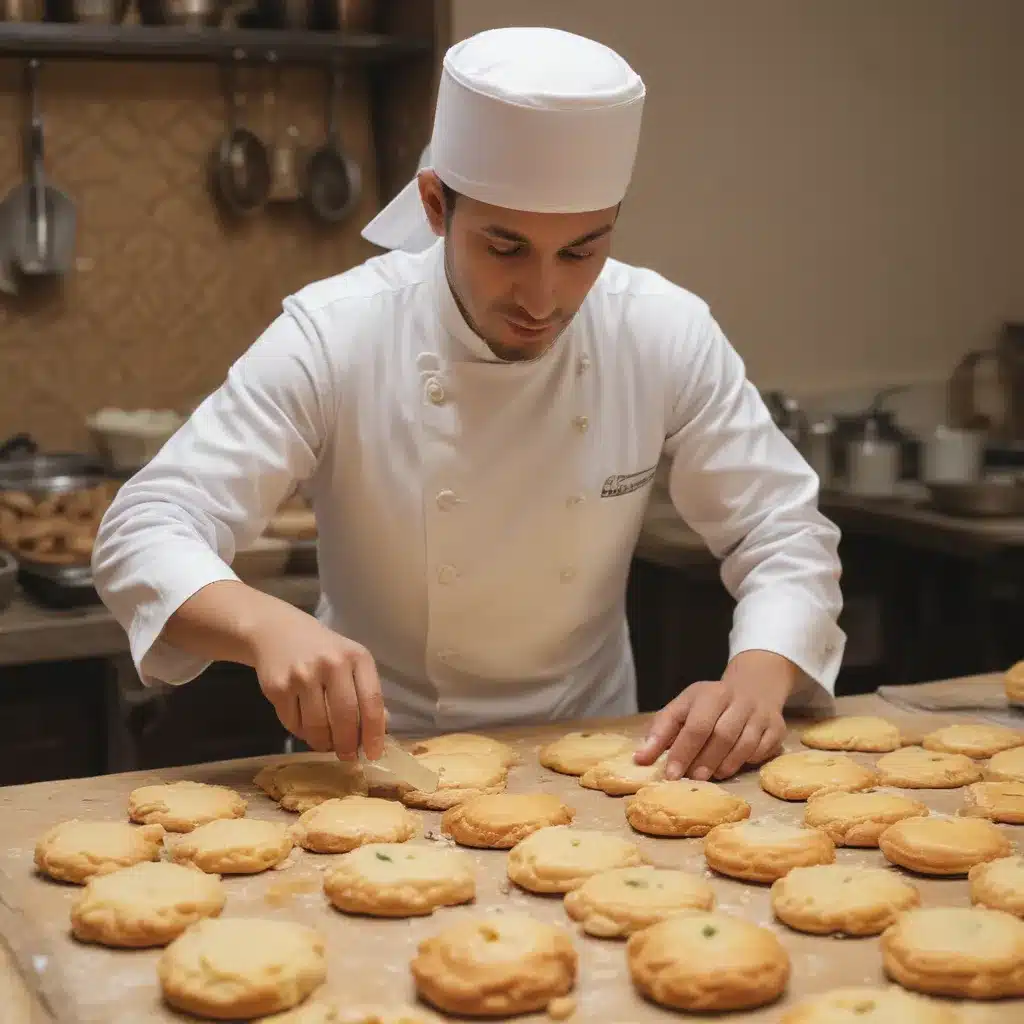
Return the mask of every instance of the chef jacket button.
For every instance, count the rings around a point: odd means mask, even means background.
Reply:
[[[438,507],[442,510],[449,510],[455,507],[459,503],[459,499],[455,492],[448,489],[439,492],[436,496],[436,502]]]
[[[427,397],[433,404],[438,405],[442,404],[445,400],[446,396],[445,390],[440,381],[436,377],[432,377],[427,381],[425,390]]]
[[[576,494],[569,496],[566,500],[566,505],[571,508],[581,504],[586,500],[583,495]]]
[[[587,416],[583,415],[578,415],[573,420],[573,424],[580,433],[587,431],[589,425],[589,421]]]
[[[581,374],[587,370],[590,367],[591,363],[590,357],[586,355],[581,355],[577,364],[577,375]]]
[[[576,571],[573,567],[564,567],[560,573],[560,578],[561,582],[566,584],[570,583],[575,579]]]
[[[437,574],[437,578],[440,583],[445,585],[454,583],[458,577],[458,570],[454,566],[446,564],[439,567]]]

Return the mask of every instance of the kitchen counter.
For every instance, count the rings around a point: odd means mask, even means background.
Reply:
[[[0,995],[5,1024],[151,1024],[192,1019],[170,1012],[160,1000],[154,972],[159,951],[117,951],[72,942],[67,931],[68,908],[79,890],[36,877],[31,864],[35,840],[51,823],[68,818],[123,819],[128,792],[144,782],[184,778],[233,785],[249,799],[253,817],[295,820],[254,788],[251,779],[266,758],[0,789],[0,820],[4,821],[5,847],[0,853],[0,946],[7,945],[6,970],[0,955]],[[419,941],[451,923],[486,911],[517,911],[568,928],[580,955],[576,1021],[629,1020],[638,1024],[681,1019],[638,998],[628,981],[623,943],[582,937],[567,919],[560,900],[531,895],[508,885],[503,852],[468,851],[478,870],[477,905],[441,910],[431,917],[396,921],[348,917],[330,909],[320,891],[321,872],[331,858],[299,852],[284,870],[224,879],[229,894],[225,915],[287,917],[318,927],[328,944],[328,992],[343,994],[347,1005],[386,995],[392,1001],[413,999],[408,963]],[[846,940],[797,934],[771,919],[767,888],[711,876],[705,869],[700,839],[659,839],[632,835],[623,816],[623,801],[580,787],[577,780],[541,769],[536,758],[539,745],[574,727],[572,722],[553,726],[493,732],[516,746],[524,761],[510,776],[509,791],[547,791],[558,795],[577,810],[576,825],[632,836],[653,863],[705,874],[715,888],[719,909],[771,928],[787,948],[793,965],[789,992],[781,1003],[758,1011],[729,1015],[730,1022],[768,1024],[804,996],[839,986],[884,984],[877,938]],[[840,699],[839,714],[883,714],[914,736],[958,717],[909,709],[872,695]],[[799,823],[805,805],[778,801],[761,791],[754,771],[725,784],[750,802],[754,814]],[[968,905],[965,879],[928,879],[914,876],[925,905]],[[984,1006],[972,1005],[964,1020],[1006,1024],[1024,1019],[1024,1000],[1005,1000]],[[954,813],[962,805],[962,792],[916,791],[936,813]],[[838,864],[883,865],[877,849],[839,849]],[[437,813],[424,812],[425,842],[440,842]],[[643,735],[645,719],[640,716],[611,724],[637,738]],[[13,962],[23,985],[16,998],[3,998],[15,985]],[[968,689],[989,679],[954,681],[956,688]],[[801,749],[797,735],[791,730],[786,748]],[[1006,828],[1013,839],[1024,839],[1024,827]],[[851,755],[872,764],[875,755]],[[548,1022],[546,1015],[521,1019]]]

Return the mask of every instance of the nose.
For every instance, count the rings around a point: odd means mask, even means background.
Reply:
[[[557,309],[557,296],[554,270],[545,264],[539,264],[531,267],[519,282],[516,291],[516,301],[535,321],[545,321],[551,318]]]

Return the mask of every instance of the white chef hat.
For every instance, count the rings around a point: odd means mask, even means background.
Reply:
[[[587,38],[551,28],[509,27],[482,32],[450,47],[443,61],[431,141],[421,157],[419,169],[433,169],[444,183],[463,195],[497,206],[524,211],[572,213],[603,209],[619,204],[627,191],[636,155],[645,90],[642,80],[623,58],[608,47]],[[435,242],[414,179],[362,230],[363,238],[383,248],[421,251]]]

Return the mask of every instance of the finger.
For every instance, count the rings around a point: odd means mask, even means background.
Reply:
[[[301,738],[301,718],[299,702],[297,695],[289,689],[277,694],[271,702],[280,721],[289,734]]]
[[[675,780],[687,773],[694,759],[712,734],[718,720],[728,703],[728,695],[724,688],[716,687],[703,690],[688,712],[680,730],[671,747],[667,758],[665,777],[670,780]]]
[[[355,660],[353,675],[355,689],[358,701],[358,714],[361,745],[368,759],[376,760],[383,755],[386,727],[386,712],[379,679],[374,660],[368,652],[362,652]]]
[[[310,684],[303,686],[298,695],[299,710],[301,721],[301,737],[314,751],[325,752],[331,750],[331,729],[328,721],[323,689],[317,680],[313,680]]]
[[[750,720],[752,712],[750,705],[734,701],[728,705],[719,717],[705,743],[693,759],[688,772],[690,777],[700,781],[709,780],[740,739],[746,726]]]
[[[695,697],[699,691],[691,687],[675,698],[656,714],[644,741],[634,754],[634,762],[640,765],[651,765],[667,749],[677,735]]]
[[[781,752],[782,746],[786,733],[786,727],[784,722],[779,721],[771,723],[764,733],[757,747],[748,758],[748,764],[760,764],[774,757]]]
[[[331,746],[340,760],[350,761],[356,759],[359,742],[359,708],[350,660],[346,657],[325,665],[322,674],[322,685],[330,718]]]
[[[714,778],[719,779],[726,779],[736,774],[748,761],[758,747],[760,741],[766,730],[760,719],[752,719],[747,722],[742,733],[730,752],[723,759],[714,772]]]

